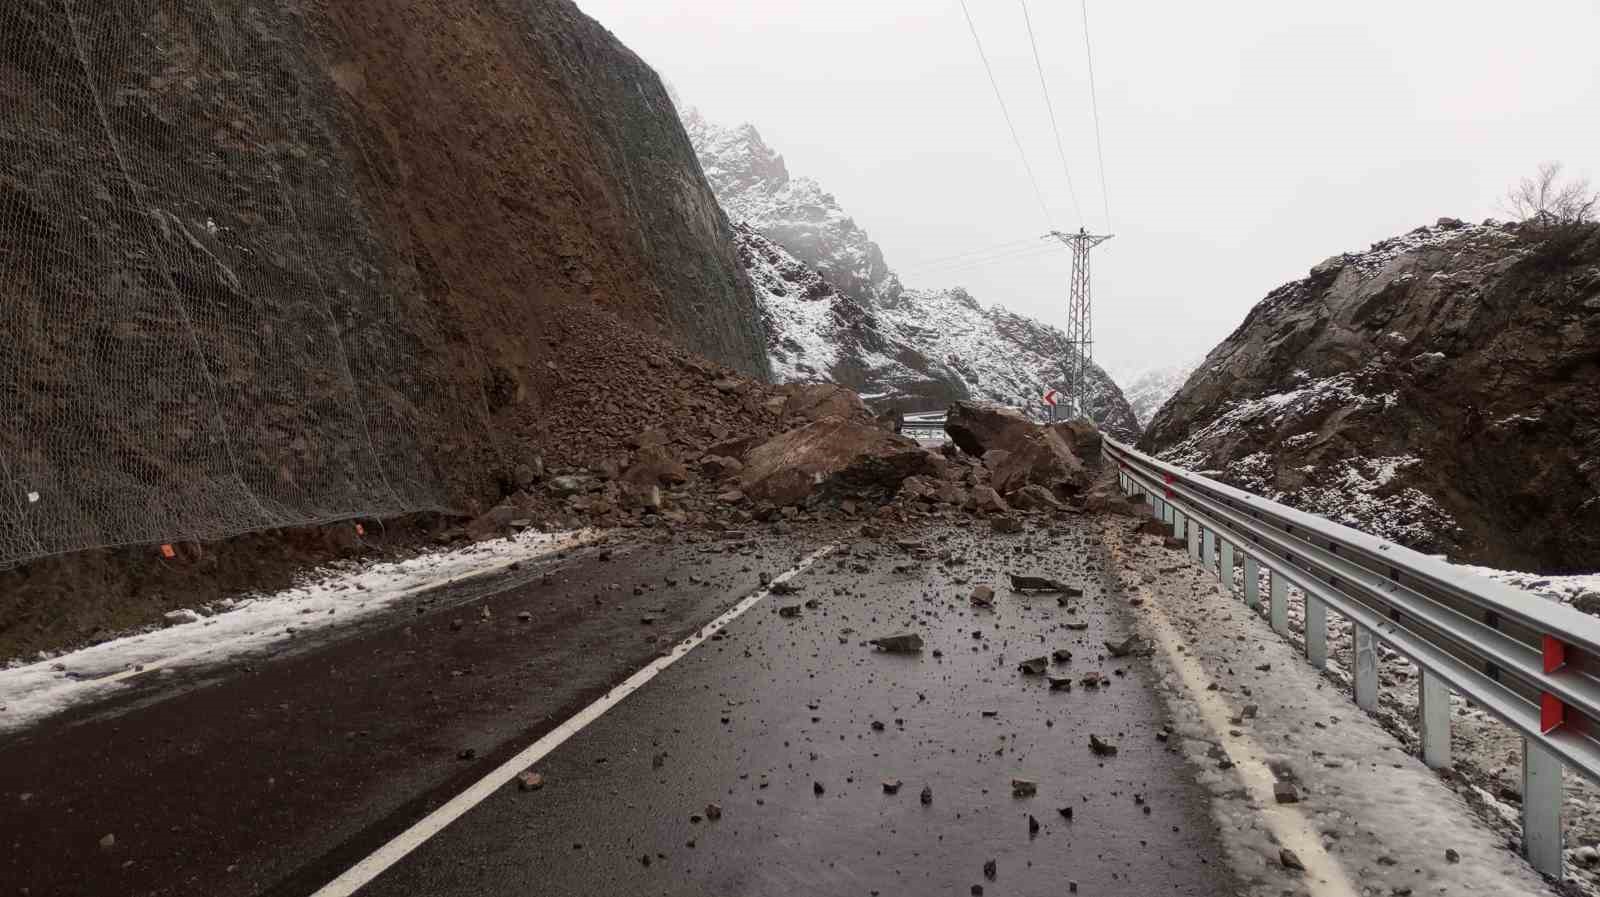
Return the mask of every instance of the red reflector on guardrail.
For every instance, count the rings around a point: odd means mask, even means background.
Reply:
[[[1540,706],[1541,710],[1540,723],[1542,733],[1549,733],[1563,724],[1565,720],[1565,705],[1559,698],[1545,691],[1541,696]],[[1554,673],[1565,665],[1565,645],[1559,639],[1546,634],[1542,639],[1543,657],[1543,671],[1547,674]]]

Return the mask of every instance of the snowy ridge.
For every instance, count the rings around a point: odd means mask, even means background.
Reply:
[[[768,147],[752,125],[723,129],[689,108],[681,116],[714,191],[733,223],[741,257],[762,305],[774,375],[780,381],[832,381],[905,409],[929,409],[957,399],[979,399],[1027,408],[1043,417],[1042,394],[1064,385],[1058,365],[1069,349],[1061,330],[997,306],[985,307],[963,289],[907,289],[884,261],[881,250],[814,180],[791,177],[781,156]],[[1086,404],[1092,417],[1115,436],[1136,438],[1139,423],[1114,381],[1094,365]]]
[[[1200,363],[1197,359],[1185,363],[1148,369],[1127,379],[1123,391],[1141,427],[1146,425],[1167,400],[1181,388]]]

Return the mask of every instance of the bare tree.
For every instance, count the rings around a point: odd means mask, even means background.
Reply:
[[[1594,219],[1595,214],[1600,205],[1600,194],[1592,189],[1588,180],[1581,178],[1563,180],[1561,162],[1547,162],[1540,165],[1536,176],[1523,179],[1509,191],[1505,199],[1505,209],[1519,220],[1550,227],[1585,223]]]

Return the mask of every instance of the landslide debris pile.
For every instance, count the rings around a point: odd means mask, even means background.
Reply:
[[[1600,510],[1600,225],[1547,229],[1523,224],[1440,222],[1375,244],[1368,251],[1334,256],[1266,296],[1150,422],[1140,446],[1182,466],[1212,473],[1233,484],[1411,546],[1497,567],[1557,572],[1600,568],[1600,531],[1592,524]]]
[[[811,178],[791,177],[783,160],[751,125],[723,129],[689,107],[682,116],[712,189],[734,223],[740,257],[760,301],[774,376],[781,381],[838,383],[904,410],[926,410],[960,399],[1029,407],[1043,417],[1040,398],[1047,389],[1062,386],[1061,361],[1070,350],[1061,330],[997,306],[985,307],[962,288],[922,289],[905,287],[866,232]],[[1091,366],[1087,412],[1098,425],[1119,438],[1132,439],[1140,424],[1118,386],[1097,366]]]
[[[586,525],[677,531],[685,527],[716,531],[761,521],[783,527],[798,523],[880,518],[895,521],[972,516],[986,517],[997,534],[1021,532],[1020,514],[1049,515],[1125,509],[1099,475],[1100,433],[1085,420],[1047,426],[1030,422],[1011,409],[961,402],[949,409],[952,442],[936,450],[893,432],[892,419],[875,419],[855,393],[832,384],[767,385],[714,370],[686,354],[665,352],[647,358],[666,385],[647,395],[663,402],[655,416],[601,415],[563,429],[560,441],[575,446],[555,460],[541,456],[523,462],[513,493],[463,528],[458,534],[487,539],[526,527],[569,528]],[[597,407],[609,410],[615,399],[607,399]]]
[[[736,258],[727,222],[706,184],[670,99],[653,71],[567,0],[479,0],[447,5],[398,0],[253,4],[235,0],[78,4],[17,0],[0,9],[0,332],[0,483],[0,564],[95,546],[220,538],[248,530],[495,502],[528,453],[568,450],[553,443],[592,362],[569,338],[574,329],[655,334],[747,375],[764,376],[769,368],[755,300]],[[629,375],[653,376],[640,362]]]

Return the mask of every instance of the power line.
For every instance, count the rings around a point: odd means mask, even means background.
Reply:
[[[969,250],[945,256],[937,257],[916,261],[914,265],[932,265],[969,256],[982,254],[996,250],[1019,246],[1023,244],[1032,244],[1036,243],[1036,238],[1029,237],[994,245],[994,246]]]
[[[943,277],[999,262],[1015,262],[1055,255],[1053,247],[1030,247],[975,260],[938,267],[922,269],[906,269],[909,275]]]
[[[1080,222],[1084,220],[1065,156],[1062,141],[1053,107],[1053,103],[1050,97],[1027,7],[1026,0],[1020,0],[1041,86],[1047,106],[1060,161],[1072,201],[1074,210]]]
[[[1012,257],[1018,255],[1031,253],[1041,248],[1036,242],[1030,240],[1030,245],[1019,246],[995,252],[972,257],[965,259],[957,259],[944,262],[917,266],[922,270],[934,270],[964,266],[977,263],[985,263],[995,259]]]
[[[1037,180],[1029,163],[986,56],[983,49],[965,0],[960,0],[961,6],[972,36],[1013,140],[1033,188],[1034,194],[1048,226],[1053,227],[1052,219],[1043,199]]]
[[[1111,225],[1108,194],[1106,183],[1103,150],[1092,57],[1092,53],[1087,12],[1087,0],[1081,2],[1086,54],[1091,93],[1091,99],[1095,128],[1096,143],[1103,202],[1107,231]]]

